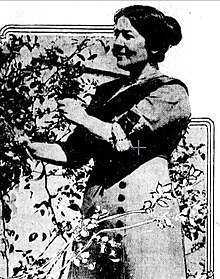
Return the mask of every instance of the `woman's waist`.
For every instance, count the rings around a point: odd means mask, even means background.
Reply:
[[[91,187],[95,185],[100,185],[105,188],[108,188],[117,183],[125,178],[129,178],[136,177],[141,175],[146,176],[150,176],[159,180],[164,181],[169,181],[168,162],[166,156],[157,156],[144,161],[145,160],[129,160],[129,158],[126,160],[116,160],[110,159],[109,161],[97,162],[91,175],[88,183],[88,187]]]
[[[170,198],[172,190],[168,169],[168,164],[166,159],[160,157],[156,157],[143,164],[133,171],[133,172],[119,180],[109,187],[96,185],[88,189],[85,194],[84,201],[84,213],[93,205],[98,205],[107,210],[110,214],[114,214],[133,211],[136,213],[130,215],[132,219],[139,219],[141,220],[146,218],[146,214],[143,214],[145,211],[144,207],[149,207],[150,211],[156,207],[157,209],[155,213],[160,209],[163,211],[163,206],[157,205],[157,201],[161,199],[167,207],[164,208],[166,209],[175,207],[176,201],[168,200],[166,196],[168,194]],[[128,216],[126,215],[126,221]]]

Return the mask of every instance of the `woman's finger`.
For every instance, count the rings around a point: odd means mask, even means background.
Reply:
[[[61,101],[62,100],[58,101],[57,102],[58,107],[65,106],[66,104],[63,100]]]
[[[57,101],[58,108],[59,107],[65,106],[69,106],[73,107],[80,104],[78,103],[80,102],[75,101],[77,100],[71,99],[65,99]]]

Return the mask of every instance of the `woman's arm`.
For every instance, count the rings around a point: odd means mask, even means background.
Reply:
[[[64,164],[67,162],[67,158],[65,153],[61,147],[60,145],[56,144],[45,143],[33,142],[34,143],[28,142],[27,145],[27,147],[29,151],[34,158],[43,160],[44,161],[55,164]]]
[[[125,133],[118,123],[114,123],[105,122],[95,117],[88,114],[83,107],[81,102],[71,99],[65,99],[58,102],[60,112],[69,120],[80,126],[84,128],[90,133],[95,136],[95,138],[101,139],[103,143],[110,143],[107,149],[111,146],[116,150],[121,152],[122,151],[127,151],[131,147],[131,143],[126,137]],[[97,143],[95,145],[96,150],[98,148]]]
[[[82,126],[88,130],[97,137],[100,138],[105,141],[110,142],[112,135],[111,137],[112,128],[112,124],[107,122],[102,121],[99,119],[88,114],[87,113],[81,101],[76,100],[68,98],[58,101],[58,105],[60,113],[68,120],[78,125]]]
[[[67,119],[87,129],[91,133],[95,135],[96,137],[101,139],[109,143],[111,139],[111,134],[112,124],[104,122],[94,117],[89,115],[85,112],[85,108],[82,107],[79,103],[72,99],[65,99],[60,102],[60,110],[64,115]],[[26,140],[26,144],[29,151],[34,158],[42,160],[50,163],[57,164],[66,164],[68,160],[65,152],[62,147],[62,144],[51,143],[31,142]],[[76,161],[76,158],[72,158],[72,160]]]

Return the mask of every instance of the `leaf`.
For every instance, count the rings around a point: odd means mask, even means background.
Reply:
[[[43,232],[42,235],[42,241],[46,240],[47,236],[46,233]]]
[[[10,236],[14,236],[15,235],[15,231],[13,230],[6,229],[8,230],[6,230],[9,237]]]
[[[64,218],[65,216],[65,215],[63,211],[61,211],[61,214]]]
[[[196,169],[195,169],[194,165],[192,165],[189,172],[189,175],[193,175]]]
[[[36,204],[35,203],[34,208],[37,208],[37,210],[40,206],[41,208],[42,203],[38,204]]]
[[[3,203],[3,211],[2,209],[3,213],[3,217],[6,223],[8,223],[11,219],[11,215],[12,211],[10,207],[7,205],[9,204]]]
[[[78,205],[76,204],[72,204],[67,207],[75,211],[79,211],[80,209]]]
[[[92,60],[96,58],[97,56],[97,54],[93,54],[86,60]]]
[[[104,48],[106,47],[104,42],[102,41],[104,40],[99,39],[98,40]]]
[[[160,184],[159,181],[156,188],[156,192],[160,195],[162,195],[163,191],[162,188],[162,184]]]
[[[81,60],[85,61],[85,57],[81,54],[77,54],[77,55]]]
[[[190,176],[188,181],[189,183],[189,185],[193,185],[196,181],[196,178],[194,176]],[[187,187],[188,187],[188,186],[187,185]]]
[[[27,41],[30,42],[31,42],[31,39],[29,35],[27,35]]]
[[[193,177],[197,177],[200,176],[203,172],[202,171],[197,169],[197,171],[196,169],[193,175],[195,176]]]
[[[45,205],[46,208],[49,208],[50,206],[49,202],[47,201],[42,201],[42,202],[38,204],[36,203],[34,206],[34,208],[38,208],[37,209],[41,207],[43,205]]]
[[[31,242],[35,240],[36,240],[36,239],[38,236],[39,235],[35,232],[29,235],[29,242]]]
[[[159,199],[157,202],[159,206],[164,207],[169,207],[169,206],[166,201],[162,200],[164,199]]]
[[[76,197],[77,199],[81,199],[81,195],[77,193],[72,193],[72,196]],[[72,190],[72,189],[71,188],[71,190]]]
[[[200,153],[202,154],[200,155],[203,161],[204,160],[205,160],[206,157],[204,153]]]
[[[205,144],[201,144],[203,143],[199,144],[196,148],[197,150],[200,149],[205,146]]]
[[[195,231],[193,234],[194,240],[197,240],[199,235],[198,232],[199,231]]]
[[[19,237],[18,233],[17,235],[16,233],[15,238],[14,240],[17,241]]]
[[[46,174],[46,169],[44,164],[42,164],[43,166],[41,174],[36,178],[33,180],[37,181],[41,180]]]
[[[172,194],[170,193],[165,193],[164,195],[163,193],[163,198],[168,200],[172,200],[173,198]]]
[[[34,40],[35,45],[36,44],[38,40],[38,36],[35,35]]]
[[[40,213],[43,217],[45,213],[45,210],[41,209],[40,212]]]
[[[167,193],[171,192],[172,188],[172,184],[170,183],[167,184],[162,187],[163,193]]]
[[[167,218],[164,218],[165,224],[169,227],[174,227],[174,226],[169,218],[165,217]]]
[[[81,61],[79,61],[73,66],[76,68],[82,67],[81,66]],[[83,55],[83,57],[84,57],[84,56]]]
[[[24,268],[23,267],[21,264],[19,267],[14,267],[13,270],[13,276],[16,276],[19,272],[20,271]]]
[[[146,209],[144,210],[151,208],[152,204],[153,203],[149,200],[145,201],[144,204],[143,209]]]
[[[14,245],[12,244],[10,244],[9,249],[9,253],[13,253],[14,249]]]
[[[25,254],[26,254],[26,255],[31,253],[33,251],[31,250],[27,250]]]
[[[57,48],[56,50],[59,54],[63,54],[64,53],[62,49],[61,48]]]
[[[25,189],[30,189],[30,183],[29,183],[25,185],[24,188]]]

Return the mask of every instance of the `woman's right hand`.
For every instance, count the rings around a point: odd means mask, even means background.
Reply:
[[[35,144],[37,143],[32,143],[27,135],[23,134],[24,135],[17,136],[17,142],[24,147],[25,147],[25,148],[27,155],[31,158],[29,159],[33,159],[35,158],[32,158],[36,156],[38,152],[37,153],[38,149],[38,145]]]
[[[27,155],[32,159],[37,159],[45,161],[50,163],[57,164],[63,164],[67,162],[66,154],[64,152],[60,145],[59,145],[55,143],[35,142],[31,142],[29,137],[21,131],[16,131],[16,136],[15,138],[19,144],[23,145],[26,149]]]
[[[76,100],[72,98],[67,98],[57,101],[58,107],[59,112],[68,120],[74,123],[74,124],[78,124],[83,125],[83,124],[86,120],[88,115],[87,114],[85,110],[85,105],[80,99]]]

